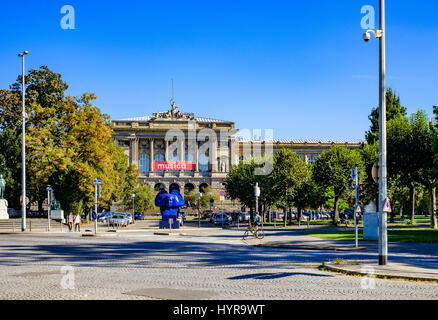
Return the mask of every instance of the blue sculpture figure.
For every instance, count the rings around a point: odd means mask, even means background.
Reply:
[[[169,219],[171,219],[175,222],[172,225],[173,228],[175,228],[174,224],[176,223],[177,214],[180,207],[185,204],[184,199],[178,190],[173,190],[169,193],[165,190],[161,190],[157,195],[155,199],[155,205],[160,207],[160,211],[162,215],[162,221],[160,224],[160,228],[169,227]],[[178,225],[176,228],[180,227]]]

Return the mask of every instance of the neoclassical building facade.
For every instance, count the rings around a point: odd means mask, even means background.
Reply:
[[[359,148],[363,142],[359,141],[324,141],[302,140],[281,140],[254,138],[243,139],[238,133],[234,122],[201,117],[179,111],[177,106],[171,100],[171,109],[166,112],[156,112],[149,116],[117,120],[113,121],[115,134],[114,138],[125,151],[129,158],[129,163],[137,166],[140,173],[140,182],[145,183],[154,188],[164,187],[168,190],[176,188],[182,192],[186,190],[202,190],[208,185],[215,193],[223,189],[223,182],[231,168],[246,157],[258,155],[268,152],[275,152],[283,148],[293,149],[305,162],[312,162],[324,151],[329,149],[333,144],[342,144],[349,148]],[[164,162],[183,164],[189,164],[185,166],[166,168],[162,166]]]

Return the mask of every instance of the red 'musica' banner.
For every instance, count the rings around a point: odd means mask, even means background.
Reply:
[[[195,165],[193,162],[189,161],[155,161],[154,164],[154,170],[158,171],[162,170],[166,171],[171,170],[171,171],[176,170],[195,170]]]

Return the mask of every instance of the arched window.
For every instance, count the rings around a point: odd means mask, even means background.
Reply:
[[[199,156],[199,171],[202,172],[208,172],[209,170],[209,157],[207,155],[203,154]]]
[[[140,154],[139,159],[139,166],[140,176],[144,176],[149,172],[150,164],[149,155],[147,154]]]

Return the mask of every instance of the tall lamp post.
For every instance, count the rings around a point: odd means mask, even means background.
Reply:
[[[25,51],[22,53],[18,54],[18,57],[22,58],[22,231],[24,232],[26,229],[26,181],[25,152],[25,124],[26,120],[25,105],[25,61],[24,57],[30,52]]]
[[[385,0],[380,0],[379,30],[367,30],[363,35],[364,42],[368,42],[371,38],[371,34],[373,34],[375,38],[379,38],[380,43],[379,56],[379,138],[379,196],[378,211],[380,212],[379,225],[379,265],[387,265],[387,259],[388,250],[387,245],[387,213],[385,208],[384,208],[387,201],[387,150],[386,127],[386,59],[385,36]]]

